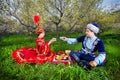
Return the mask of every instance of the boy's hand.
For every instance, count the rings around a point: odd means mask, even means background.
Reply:
[[[61,40],[66,41],[67,41],[67,37],[60,37]]]
[[[98,64],[94,61],[90,61],[89,63],[91,67],[96,67],[97,65]]]
[[[71,50],[65,50],[65,52],[68,56],[70,54]]]

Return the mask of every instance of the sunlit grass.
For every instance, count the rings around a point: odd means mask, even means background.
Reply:
[[[0,43],[0,80],[116,80],[114,79],[118,80],[120,77],[120,61],[119,63],[120,59],[119,49],[120,45],[119,42],[120,38],[117,36],[120,36],[120,35],[102,35],[100,36],[103,40],[104,41],[107,55],[107,62],[104,67],[103,65],[101,68],[101,66],[94,68],[90,71],[87,71],[80,67],[76,64],[72,64],[68,65],[61,64],[55,65],[57,64],[46,63],[42,65],[36,64],[30,64],[18,65],[11,57],[11,55],[12,51],[16,50],[16,49],[28,46],[30,47],[34,47],[36,46],[35,41],[36,35],[21,35],[18,34],[14,35],[5,35],[0,37],[1,40]],[[56,41],[58,42],[56,42],[51,45],[51,49],[55,51],[56,52],[62,50],[70,49],[71,50],[79,50],[81,47],[81,43],[72,45],[70,45],[65,42],[63,42],[59,40]],[[56,35],[53,33],[47,33],[45,37],[46,40],[48,41],[53,37]],[[66,36],[68,37],[77,37],[81,35],[82,34],[73,33],[71,33]],[[61,36],[63,35],[61,34],[60,34]]]

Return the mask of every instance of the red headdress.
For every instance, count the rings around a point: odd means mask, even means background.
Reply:
[[[33,16],[34,25],[35,24],[38,26],[36,30],[37,34],[42,34],[40,33],[44,32],[44,28],[43,30],[42,28],[39,24],[38,22],[40,21],[40,17],[39,14],[37,14]]]
[[[40,18],[39,14],[37,14],[33,16],[33,18],[34,24],[38,24],[39,20],[40,22]]]

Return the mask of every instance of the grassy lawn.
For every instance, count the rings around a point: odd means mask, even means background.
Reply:
[[[27,35],[14,34],[10,35],[6,35],[0,36],[0,75],[0,80],[116,80],[120,79],[120,55],[119,51],[120,45],[119,40],[120,42],[120,34],[103,34],[99,36],[103,41],[104,41],[107,55],[107,62],[104,66],[100,67],[101,66],[92,69],[91,71],[87,71],[80,67],[76,64],[65,65],[63,64],[57,64],[46,63],[42,65],[36,64],[30,64],[18,65],[11,57],[11,55],[12,51],[16,50],[16,49],[28,46],[31,47],[35,47],[35,41],[36,35]],[[60,50],[64,50],[68,49],[75,50],[79,50],[81,47],[81,43],[71,45],[66,43],[59,40],[56,41],[58,42],[56,42],[51,45],[51,49],[55,51],[56,52]],[[53,37],[56,36],[54,35],[56,34],[48,32],[50,33],[46,33],[45,39],[48,41],[49,40]],[[77,37],[81,36],[81,34],[75,33],[70,33],[66,36],[69,37]],[[63,35],[61,34],[60,34],[61,36]]]

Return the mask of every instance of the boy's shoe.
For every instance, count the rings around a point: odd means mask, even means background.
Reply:
[[[80,60],[78,56],[76,54],[72,54],[74,55],[71,55],[73,59],[77,62],[77,64],[87,70],[91,70],[91,67],[88,61],[84,60]]]
[[[77,64],[87,70],[91,70],[91,67],[88,61],[84,60],[79,60],[81,61]]]

